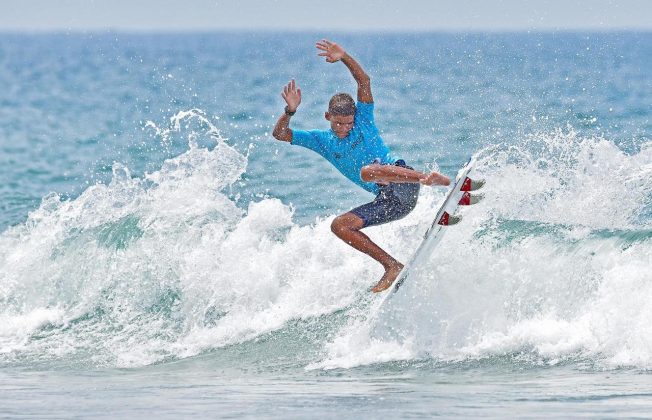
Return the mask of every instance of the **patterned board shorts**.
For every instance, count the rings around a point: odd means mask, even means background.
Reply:
[[[364,227],[374,226],[401,219],[411,212],[415,208],[420,188],[420,183],[390,183],[387,185],[379,185],[380,189],[379,193],[373,201],[355,208],[350,212],[361,218],[364,222]],[[406,165],[403,160],[398,160],[394,165],[412,169],[414,169]]]

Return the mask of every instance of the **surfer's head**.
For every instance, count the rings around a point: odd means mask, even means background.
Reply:
[[[352,97],[346,93],[339,93],[334,95],[329,102],[329,108],[325,115],[326,120],[330,122],[333,131],[338,138],[346,138],[353,127],[356,110],[356,104]]]

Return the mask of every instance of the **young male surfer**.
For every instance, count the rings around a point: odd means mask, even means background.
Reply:
[[[290,129],[289,124],[301,101],[301,91],[293,79],[285,86],[281,95],[287,104],[284,114],[279,118],[272,133],[276,139],[313,150],[325,158],[350,180],[376,196],[374,200],[335,218],[331,226],[332,232],[348,244],[379,262],[386,271],[380,280],[371,290],[377,293],[390,287],[404,266],[373,242],[361,229],[401,219],[411,212],[416,205],[420,185],[449,185],[451,179],[437,172],[421,173],[406,165],[404,160],[393,157],[383,141],[375,124],[373,112],[374,108],[370,79],[358,62],[338,44],[325,40],[315,43],[319,53],[328,63],[343,62],[350,71],[357,84],[357,104],[349,94],[339,93],[331,97],[325,119],[330,122],[330,130],[316,130],[304,131]]]

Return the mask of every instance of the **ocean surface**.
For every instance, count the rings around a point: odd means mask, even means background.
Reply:
[[[280,417],[376,418],[421,417],[648,417],[652,406],[652,33],[382,34],[238,33],[192,34],[0,34],[0,417]],[[438,249],[381,313],[369,289],[383,274],[380,265],[342,243],[329,231],[333,217],[374,197],[348,181],[314,152],[274,140],[270,133],[284,105],[280,92],[289,79],[296,78],[304,99],[291,124],[298,129],[328,128],[323,116],[332,93],[356,90],[346,66],[319,60],[313,42],[326,36],[342,44],[370,73],[376,106],[376,123],[391,151],[419,170],[437,169],[452,177],[471,154],[478,158],[477,176],[487,179],[483,204],[464,209],[464,222],[449,229]],[[403,220],[365,231],[400,260],[406,261],[419,243],[447,190],[423,187],[416,210]]]

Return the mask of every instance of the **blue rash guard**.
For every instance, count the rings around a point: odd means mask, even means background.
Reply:
[[[397,160],[390,153],[389,149],[384,143],[375,124],[373,113],[374,103],[364,103],[358,101],[353,126],[346,138],[342,139],[338,138],[332,130],[313,130],[307,131],[293,130],[293,134],[291,144],[302,146],[314,151],[324,157],[340,171],[346,177],[364,189],[377,195],[380,191],[378,184],[365,182],[360,178],[360,170],[365,166],[375,162],[382,164],[394,164]]]

